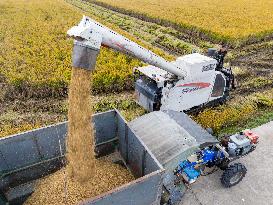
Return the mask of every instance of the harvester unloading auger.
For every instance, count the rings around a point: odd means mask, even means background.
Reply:
[[[234,85],[234,77],[231,69],[223,68],[223,60],[227,50],[220,50],[210,49],[208,53],[210,57],[195,53],[179,57],[176,61],[170,62],[152,52],[142,47],[136,43],[89,18],[84,16],[80,23],[72,28],[66,33],[75,39],[73,57],[73,63],[74,67],[82,67],[88,69],[93,68],[101,46],[106,46],[135,57],[148,64],[148,66],[135,68],[136,77],[135,88],[138,103],[148,111],[164,110],[183,111],[189,111],[199,109],[205,106],[210,106],[225,102],[229,96],[229,91]]]

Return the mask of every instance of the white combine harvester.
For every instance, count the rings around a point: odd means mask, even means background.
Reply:
[[[212,105],[225,102],[229,95],[229,91],[233,84],[234,78],[231,69],[225,69],[223,66],[223,61],[226,51],[224,50],[217,51],[214,49],[209,50],[209,57],[198,53],[191,54],[180,57],[175,61],[169,62],[150,51],[140,46],[134,42],[91,19],[84,16],[79,25],[73,27],[68,31],[68,35],[74,37],[75,41],[74,45],[73,60],[74,67],[83,67],[87,69],[94,69],[96,58],[101,46],[106,46],[135,57],[150,65],[143,67],[135,68],[136,78],[135,86],[136,90],[137,100],[139,104],[149,111],[162,110],[185,111],[201,108],[205,106]]]

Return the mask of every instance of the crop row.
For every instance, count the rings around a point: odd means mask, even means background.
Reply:
[[[171,27],[168,27],[136,18],[129,15],[123,14],[93,3],[87,1],[79,0],[65,0],[69,3],[75,6],[88,13],[91,13],[97,17],[102,20],[118,26],[121,29],[151,44],[156,47],[161,47],[169,53],[177,54],[178,55],[187,54],[192,52],[192,50],[201,51],[210,47],[216,46],[208,42],[204,41],[194,37],[184,32],[183,33]]]

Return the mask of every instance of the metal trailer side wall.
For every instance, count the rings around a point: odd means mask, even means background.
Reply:
[[[95,150],[97,157],[99,157],[110,154],[111,153],[117,148],[118,142],[118,128],[119,124],[125,124],[125,121],[117,121],[117,117],[120,115],[117,111],[113,110],[111,111],[105,112],[94,115],[93,119],[94,123],[95,141]]]
[[[0,160],[1,164],[0,169],[0,190],[5,190],[10,187],[14,187],[28,181],[34,180],[53,171],[58,169],[62,164],[62,156],[65,151],[65,138],[67,127],[66,123],[61,123],[54,125],[43,128],[37,129],[19,134],[10,136],[0,139]]]
[[[65,140],[67,133],[67,122],[64,122],[53,125],[41,128],[18,134],[10,136],[0,139],[0,173],[4,174],[16,170],[20,170],[26,168],[35,164],[51,160],[62,157],[66,151]],[[117,112],[113,111],[103,113],[95,114],[93,117],[94,122],[96,147],[99,151],[105,152],[105,148],[101,148],[102,144],[112,139],[117,139],[117,125],[116,118]],[[43,172],[49,167],[44,167],[46,169],[40,169],[37,171]],[[27,172],[32,175],[37,173],[33,169],[32,172]],[[107,150],[109,155],[110,150]],[[29,178],[26,175],[25,178]]]
[[[162,174],[160,170],[159,170],[136,180],[132,182],[125,186],[120,187],[115,190],[111,191],[105,195],[99,196],[92,200],[87,200],[80,205],[149,205],[153,205],[160,204],[161,193],[162,189]]]
[[[161,194],[162,180],[161,178],[163,171],[162,167],[150,152],[134,133],[130,129],[127,124],[118,111],[114,110],[103,113],[100,113],[93,116],[94,123],[94,127],[96,131],[96,149],[98,156],[108,154],[118,148],[119,148],[122,156],[134,175],[140,178],[130,183],[124,185],[101,196],[94,201],[90,199],[87,203],[98,204],[120,204],[122,200],[125,205],[128,200],[133,200],[135,204],[159,204],[159,197]],[[53,170],[60,166],[63,159],[61,155],[65,153],[65,138],[67,131],[67,122],[54,125],[7,137],[0,139],[0,190],[9,191],[9,196],[20,195],[20,191],[16,190],[18,185],[34,180],[47,173],[48,168]],[[14,191],[7,190],[8,187],[14,187]],[[144,190],[149,190],[149,195],[145,194]]]
[[[40,161],[44,159],[50,159],[61,155],[60,151],[65,152],[64,140],[67,127],[66,123],[59,123],[61,124],[54,125],[15,135],[7,137],[0,139],[0,172],[2,173],[11,170],[17,169],[31,165]]]
[[[127,165],[128,165],[135,177],[140,177],[145,176],[145,175],[163,168],[161,165],[146,146],[143,142],[132,130],[128,125],[124,123],[119,123],[124,121],[123,117],[121,115],[117,115],[117,120],[119,121],[118,126],[119,146],[120,152]]]
[[[95,198],[86,201],[81,204],[86,205],[111,205],[115,204],[122,205],[147,205],[151,204],[155,205],[160,203],[162,188],[162,180],[163,169],[159,162],[155,158],[140,139],[139,139],[126,123],[121,123],[126,121],[124,119],[120,114],[116,115],[117,125],[117,135],[119,139],[119,151],[125,162],[132,172],[138,179],[131,182],[123,186]]]

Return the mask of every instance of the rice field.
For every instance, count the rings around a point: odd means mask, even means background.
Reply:
[[[77,24],[81,20],[83,13],[97,20],[100,20],[91,13],[86,13],[62,0],[31,0],[27,1],[21,0],[1,0],[0,5],[0,74],[1,80],[22,90],[30,96],[39,96],[39,92],[43,96],[53,92],[62,96],[66,94],[66,89],[70,79],[71,73],[71,56],[73,41],[66,36],[66,31],[71,27]],[[115,91],[120,91],[128,89],[132,89],[133,84],[132,71],[133,67],[143,65],[138,60],[106,48],[102,48],[98,57],[96,70],[93,74],[92,85],[94,92]],[[129,34],[121,30],[114,25],[102,22],[111,28],[136,41],[142,45],[150,48],[152,47],[139,41]],[[160,49],[153,49],[155,53],[164,54]]]
[[[206,33],[214,36],[214,38],[231,39],[243,39],[252,36],[262,36],[273,32],[273,4],[271,0],[228,0],[224,1],[218,0],[134,0],[130,1],[126,0],[97,0],[94,2],[100,2],[135,13],[143,14],[151,18],[158,18],[162,20],[166,20],[184,27],[189,28],[193,27]]]

